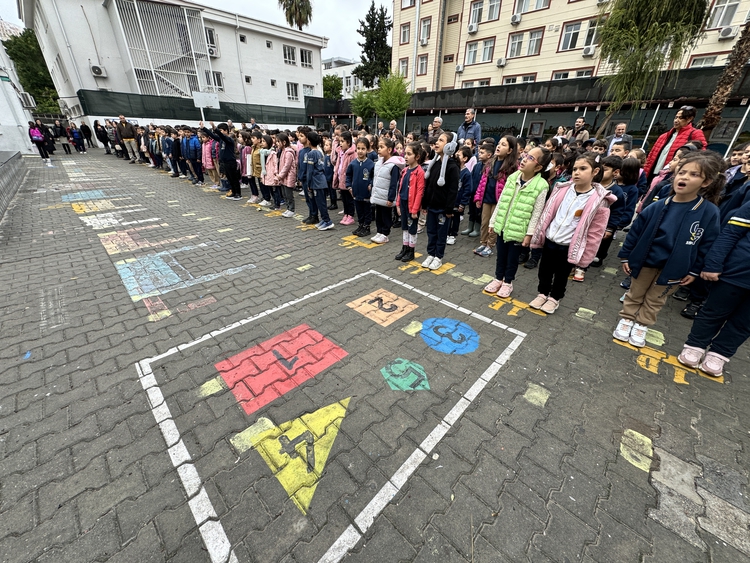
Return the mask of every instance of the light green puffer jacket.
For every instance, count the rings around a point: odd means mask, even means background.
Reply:
[[[495,232],[503,235],[503,240],[508,241],[522,242],[526,234],[533,211],[535,202],[541,192],[548,190],[548,183],[539,174],[521,187],[519,186],[520,170],[510,175],[501,194],[493,227]]]

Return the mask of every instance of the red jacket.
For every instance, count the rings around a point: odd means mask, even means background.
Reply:
[[[678,149],[693,140],[701,141],[703,145],[704,150],[707,143],[703,131],[694,127],[692,123],[684,127],[679,131],[675,140],[671,146],[666,158],[665,163],[670,162]],[[658,138],[649,152],[644,170],[648,177],[652,172],[655,174],[661,172],[658,170],[653,170],[660,154],[674,132],[674,127]]]
[[[425,178],[423,168],[418,165],[411,170],[409,182],[408,203],[409,214],[419,214],[425,187]],[[396,201],[400,203],[400,194],[405,173],[408,168],[405,166],[401,173],[396,197]]]

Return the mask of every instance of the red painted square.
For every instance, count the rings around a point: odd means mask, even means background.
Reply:
[[[214,365],[221,376],[247,414],[254,412],[295,388],[305,381],[313,377],[348,355],[346,351],[336,345],[318,332],[303,324],[231,357]]]

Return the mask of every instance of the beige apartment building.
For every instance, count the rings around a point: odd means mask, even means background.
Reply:
[[[563,80],[607,74],[608,69],[599,58],[597,24],[600,12],[606,12],[607,0],[394,0],[392,68],[410,80],[412,90],[419,92],[534,82]],[[750,0],[713,0],[704,35],[695,49],[684,57],[682,68],[723,66],[749,15]]]

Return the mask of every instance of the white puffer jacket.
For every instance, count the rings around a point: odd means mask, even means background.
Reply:
[[[398,166],[399,172],[405,167],[405,160],[399,156],[393,156],[384,162],[382,157],[376,162],[374,170],[374,176],[370,200],[373,205],[379,205],[386,206],[389,201],[394,203],[396,196],[396,189],[391,190],[391,181],[393,168]]]

